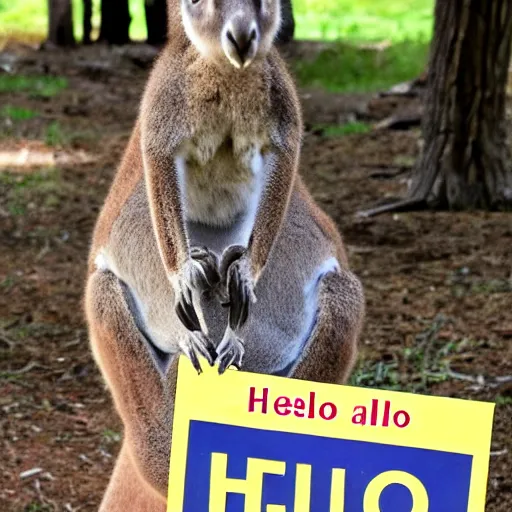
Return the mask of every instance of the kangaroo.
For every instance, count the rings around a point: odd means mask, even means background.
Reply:
[[[315,204],[297,172],[302,135],[301,109],[294,84],[273,43],[280,26],[280,0],[169,0],[169,40],[154,66],[142,99],[140,113],[94,231],[89,261],[85,306],[93,354],[111,392],[125,429],[121,451],[101,506],[100,511],[164,511],[166,493],[178,355],[184,353],[201,372],[199,355],[211,364],[217,363],[222,374],[230,365],[248,371],[330,383],[345,383],[353,366],[364,312],[364,298],[359,279],[349,271],[343,242],[332,220]]]

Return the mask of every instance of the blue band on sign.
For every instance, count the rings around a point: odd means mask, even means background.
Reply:
[[[210,496],[217,491],[210,487],[212,464],[215,460],[214,454],[225,454],[227,458],[227,480],[247,480],[247,463],[250,458],[282,462],[286,465],[284,475],[264,474],[260,510],[265,511],[269,505],[285,505],[287,512],[298,510],[295,500],[297,481],[297,465],[307,465],[311,476],[300,484],[310,486],[310,503],[308,508],[301,504],[307,512],[325,512],[342,510],[346,512],[362,512],[365,493],[372,481],[387,472],[403,472],[413,476],[420,481],[428,495],[430,512],[467,512],[472,456],[417,448],[391,446],[374,443],[326,438],[309,435],[268,431],[197,421],[191,421],[186,473],[184,511],[209,511]],[[380,512],[410,512],[413,508],[414,491],[399,483],[393,483],[385,486],[379,494]],[[227,492],[226,512],[244,512],[246,496],[241,493]],[[338,493],[332,488],[333,472],[336,468],[345,470],[344,493]],[[343,502],[331,503],[331,494]],[[221,477],[219,485],[229,488]]]

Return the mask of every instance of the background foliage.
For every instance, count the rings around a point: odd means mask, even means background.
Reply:
[[[297,35],[299,39],[349,40],[354,42],[388,40],[395,42],[410,40],[425,42],[429,40],[432,32],[433,0],[293,0],[297,29]],[[0,36],[12,32],[31,34],[35,37],[45,36],[47,26],[47,0],[0,0]],[[131,38],[136,39],[144,39],[146,35],[144,19],[144,0],[130,0],[130,8],[133,20],[131,27]],[[82,0],[73,0],[76,36],[81,37]],[[100,0],[94,0],[94,27],[99,28],[99,10]]]

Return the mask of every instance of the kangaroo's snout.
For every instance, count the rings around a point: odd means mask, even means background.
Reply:
[[[226,56],[233,66],[239,69],[245,68],[249,66],[257,53],[259,40],[259,32],[256,22],[253,20],[249,22],[242,17],[236,17],[227,23],[223,32],[222,39],[222,46]]]
[[[264,58],[270,51],[281,22],[281,13],[280,0],[172,0],[181,2],[182,23],[187,37],[203,57],[225,68],[231,68],[231,72],[236,73],[233,69],[242,70]]]

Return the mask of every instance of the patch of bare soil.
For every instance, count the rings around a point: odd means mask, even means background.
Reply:
[[[0,153],[5,159],[0,177],[0,435],[2,462],[0,466],[0,511],[96,511],[112,468],[119,445],[121,426],[89,351],[81,304],[89,240],[96,217],[132,128],[152,55],[146,47],[111,50],[98,46],[69,52],[18,51],[12,65],[22,74],[51,74],[68,77],[71,86],[50,100],[23,92],[0,94],[0,103],[37,110],[43,115],[32,120],[1,125]],[[359,220],[353,214],[385,197],[403,194],[419,147],[419,130],[374,130],[364,134],[330,137],[312,127],[356,119],[377,122],[404,109],[419,109],[421,99],[402,96],[384,97],[334,95],[312,90],[301,92],[308,130],[304,143],[301,171],[318,201],[337,222],[347,243],[352,267],[364,282],[367,300],[367,322],[361,341],[361,362],[354,376],[354,383],[497,402],[492,449],[487,512],[512,511],[512,347],[512,216],[498,213],[408,213]],[[60,133],[57,142],[46,134],[49,124],[58,122]],[[18,160],[5,156],[17,151]]]

